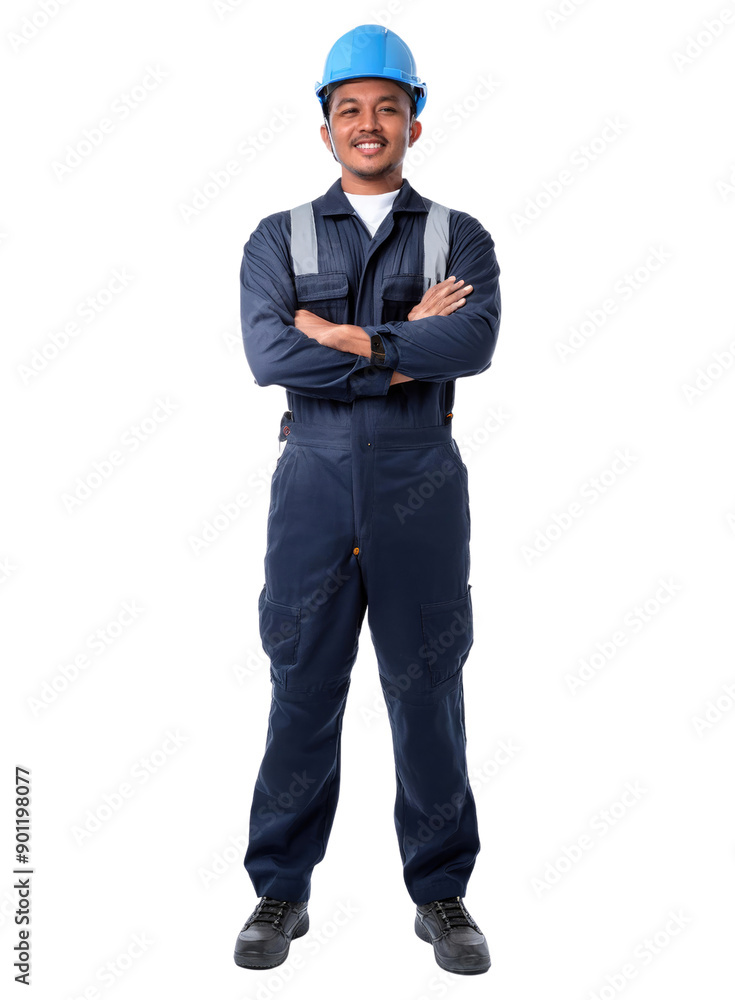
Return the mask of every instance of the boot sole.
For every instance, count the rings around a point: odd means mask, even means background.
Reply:
[[[444,960],[434,948],[435,960],[440,967],[446,971],[462,975],[469,975],[480,974],[488,971],[491,966],[490,961],[482,960],[482,964],[478,964],[476,968],[461,968],[453,967]],[[415,919],[415,932],[420,939],[427,942],[433,946],[433,942],[431,936],[417,915]]]
[[[269,969],[283,964],[288,956],[291,941],[306,934],[309,929],[309,916],[307,912],[297,924],[285,949],[281,952],[264,956],[235,952],[234,961],[240,967],[254,969]]]

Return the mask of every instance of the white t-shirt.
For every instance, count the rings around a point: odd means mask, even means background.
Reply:
[[[355,210],[369,229],[372,238],[382,222],[391,209],[394,201],[400,190],[400,188],[390,192],[371,195],[361,195],[344,192]]]

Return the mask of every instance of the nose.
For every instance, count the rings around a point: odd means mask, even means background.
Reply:
[[[357,127],[360,132],[366,133],[380,131],[380,124],[376,110],[369,108],[364,108],[358,111]]]

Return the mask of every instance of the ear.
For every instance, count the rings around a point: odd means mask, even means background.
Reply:
[[[413,117],[410,128],[408,147],[410,148],[419,138],[422,133],[422,124]]]
[[[328,152],[332,155],[332,149],[331,145],[328,131],[326,125],[322,124],[320,127],[320,131],[322,139]]]

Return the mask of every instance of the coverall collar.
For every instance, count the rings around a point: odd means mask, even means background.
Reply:
[[[338,178],[321,199],[314,207],[322,215],[351,215],[354,211],[353,207],[341,187],[341,178]],[[393,212],[400,211],[428,213],[428,209],[422,197],[413,189],[408,180],[404,178],[401,186],[392,207]]]

